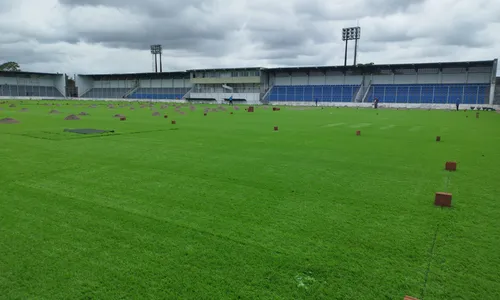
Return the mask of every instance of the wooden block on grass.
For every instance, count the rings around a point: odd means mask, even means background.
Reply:
[[[455,162],[449,161],[447,162],[446,162],[445,166],[445,170],[450,171],[456,171],[457,167],[457,163]]]
[[[361,131],[357,130],[359,131],[356,131],[356,135],[359,136],[361,135]]]
[[[278,126],[274,126],[274,131],[278,131]]]
[[[177,123],[175,122],[177,121],[173,120],[172,119],[171,124],[175,125]]]
[[[437,206],[446,207],[451,207],[452,195],[453,194],[441,192],[437,192],[435,195],[435,200],[434,204]]]
[[[441,137],[440,136],[436,136],[436,141],[439,142],[441,141]]]
[[[164,118],[167,119],[168,117],[168,115],[164,115]]]
[[[126,117],[120,117],[120,121],[125,121],[126,119]]]

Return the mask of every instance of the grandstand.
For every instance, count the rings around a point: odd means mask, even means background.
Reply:
[[[323,67],[279,68],[266,70],[269,74],[270,89],[264,96],[264,101],[285,103],[290,102],[307,104],[314,101],[323,102],[371,102],[377,97],[381,103],[421,104],[452,104],[458,101],[465,104],[493,104],[497,60],[488,61],[439,63],[382,65],[367,65],[340,67]]]
[[[474,105],[485,105],[500,104],[500,93],[496,88],[497,59],[484,61],[378,65],[299,67],[273,68],[243,68],[199,69],[175,72],[120,74],[99,74],[75,75],[77,97],[84,99],[132,99],[208,101],[222,103],[231,97],[236,101],[252,104],[270,103],[278,105],[310,105],[316,101],[323,105],[358,105],[367,104],[378,98],[381,104],[394,105],[414,105],[427,104],[438,105],[460,103]],[[1,72],[0,77],[0,97],[65,97],[65,75],[18,72]]]
[[[34,97],[64,97],[65,93],[65,83],[66,79],[64,74],[43,73],[27,72],[4,72],[0,72],[0,97],[23,97],[27,98]]]
[[[220,102],[226,101],[230,96],[236,101],[245,102],[251,104],[256,104],[260,102],[262,89],[261,91],[261,68],[233,68],[229,69],[218,69],[196,70],[189,70],[191,77],[191,81],[193,85],[193,90],[189,99],[198,100],[208,100]]]
[[[103,99],[121,99],[125,98],[134,99],[154,99],[158,100],[163,99],[181,99],[185,98],[191,89],[191,85],[189,73],[185,72],[166,72],[164,73],[148,73],[126,74],[111,74],[89,75],[76,75],[76,84],[78,87],[78,95],[80,98]]]

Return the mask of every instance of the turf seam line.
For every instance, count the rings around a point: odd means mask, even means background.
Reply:
[[[438,223],[435,231],[432,243],[432,245],[429,251],[429,256],[428,265],[425,274],[424,278],[424,282],[421,293],[421,300],[424,300],[428,279],[429,271],[430,273],[430,268],[432,263],[434,251],[440,224]]]

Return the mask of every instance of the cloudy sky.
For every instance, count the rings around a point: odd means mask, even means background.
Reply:
[[[146,72],[153,70],[149,45],[158,43],[164,46],[164,70],[168,71],[201,68],[253,66],[271,67],[276,66],[330,65],[343,65],[344,45],[341,39],[341,28],[359,25],[363,28],[359,47],[358,62],[390,63],[493,59],[500,55],[500,0],[258,0],[0,0],[0,61],[17,61],[23,70],[29,71],[73,73]]]

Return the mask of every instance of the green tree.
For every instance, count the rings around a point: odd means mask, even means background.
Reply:
[[[1,64],[0,65],[0,71],[14,72],[18,72],[21,71],[20,67],[18,63],[14,62],[10,61],[12,62],[8,62]]]

